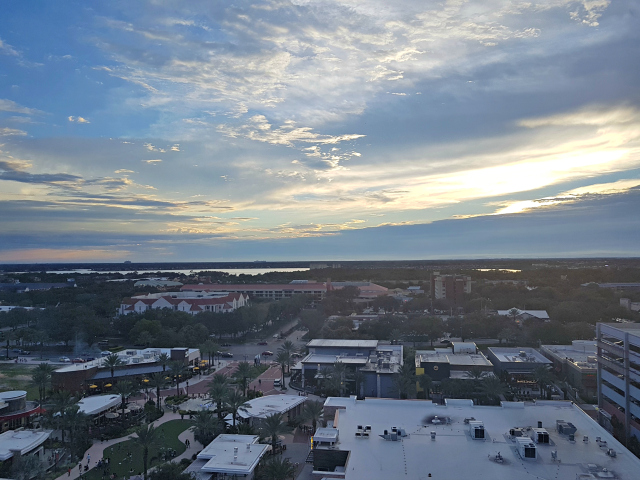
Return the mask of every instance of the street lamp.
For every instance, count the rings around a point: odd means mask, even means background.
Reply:
[[[189,382],[187,379],[186,384],[186,391],[188,397],[189,395]]]

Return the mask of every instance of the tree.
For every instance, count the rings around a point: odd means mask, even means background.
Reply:
[[[496,402],[499,401],[500,396],[506,392],[506,387],[498,378],[494,377],[487,377],[482,380],[480,384],[480,393],[487,397],[491,400]]]
[[[398,391],[398,398],[408,398],[416,391],[416,376],[412,365],[407,362],[401,366],[398,373],[393,374],[393,382]]]
[[[166,368],[168,364],[169,364],[171,360],[168,354],[164,353],[161,353],[158,357],[158,362],[163,368],[163,372],[166,372]]]
[[[53,397],[53,412],[59,413],[59,422],[61,433],[61,440],[64,444],[64,438],[66,427],[66,413],[68,408],[74,404],[74,400],[70,392],[62,390],[55,393]]]
[[[264,464],[262,472],[263,478],[267,480],[283,480],[292,479],[295,477],[296,469],[295,467],[288,458],[272,457]]]
[[[323,402],[319,401],[311,400],[305,402],[303,408],[302,412],[302,416],[305,421],[311,421],[313,433],[314,435],[316,430],[318,421],[323,417],[324,410],[323,409]]]
[[[345,377],[347,372],[347,368],[345,363],[340,362],[335,362],[332,367],[330,374],[332,381],[331,383],[332,387],[337,386],[339,394],[339,396],[343,396],[345,387]]]
[[[205,446],[212,442],[219,433],[221,432],[222,428],[221,424],[216,416],[211,411],[205,410],[199,410],[194,417],[194,439]]]
[[[149,451],[160,443],[161,439],[160,432],[151,424],[144,425],[137,429],[134,436],[129,437],[133,442],[142,448],[143,454],[143,465],[144,479],[147,480],[148,461]]]
[[[207,355],[208,360],[210,365],[212,364],[212,360],[217,351],[221,348],[219,345],[210,339],[208,339],[202,344],[201,344],[199,348],[202,353]]]
[[[276,362],[281,366],[282,389],[286,388],[285,381],[285,369],[288,365],[290,361],[290,354],[285,351],[279,351],[276,357]]]
[[[131,396],[139,393],[139,389],[133,385],[130,381],[120,381],[114,386],[113,392],[121,397],[122,422],[123,426],[125,421],[124,417],[126,404],[126,399]]]
[[[429,375],[425,374],[417,376],[417,380],[421,388],[425,391],[426,397],[428,400],[430,397],[430,392],[432,384],[432,379]]]
[[[252,369],[248,362],[240,362],[236,371],[233,375],[237,380],[239,385],[241,388],[244,395],[246,395],[246,391],[248,386],[248,379],[252,377]]]
[[[38,386],[39,396],[39,400],[40,406],[42,406],[46,393],[47,388],[50,386],[51,382],[52,373],[55,369],[52,365],[45,363],[41,363],[32,371],[32,379],[34,383]]]
[[[149,375],[149,384],[151,387],[156,389],[156,407],[158,411],[161,411],[160,396],[160,392],[162,387],[166,384],[165,375],[160,372],[156,372]]]
[[[287,360],[287,372],[289,372],[291,367],[292,362],[292,358],[291,355],[295,352],[296,348],[293,342],[289,340],[285,340],[279,349],[278,348],[279,352],[283,352],[287,354],[288,359]],[[283,383],[284,385],[284,380]]]
[[[180,396],[179,387],[181,381],[181,377],[186,373],[186,368],[183,361],[172,361],[169,367],[173,376],[175,377],[176,383],[176,395]]]
[[[270,439],[273,451],[275,451],[279,435],[289,433],[292,429],[284,420],[283,414],[275,413],[265,417],[260,423],[259,430],[262,437],[266,439]]]
[[[69,439],[71,446],[71,457],[75,458],[77,452],[85,450],[81,446],[79,449],[76,441],[78,437],[76,434],[86,432],[90,421],[90,417],[84,413],[79,411],[79,406],[76,404],[69,407],[65,410],[65,422],[69,430]],[[80,442],[81,445],[84,442]]]
[[[227,377],[223,374],[215,374],[212,382],[208,392],[210,398],[216,405],[216,411],[218,415],[219,420],[222,420],[222,414],[226,398],[229,393],[229,385]]]
[[[116,367],[124,365],[124,363],[117,354],[113,353],[104,358],[103,365],[110,369],[112,384],[114,377],[115,369]]]
[[[546,391],[548,385],[553,382],[553,377],[551,373],[546,366],[542,365],[533,370],[533,375],[536,381],[540,387],[541,397],[543,396]]]
[[[247,403],[247,398],[242,394],[236,390],[232,390],[227,396],[226,400],[225,405],[228,411],[232,414],[233,422],[233,427],[237,426],[236,425],[236,421],[237,415],[239,411],[244,411],[246,412],[248,408],[251,408],[251,405]]]
[[[22,455],[18,454],[14,456],[11,468],[11,478],[18,480],[40,480],[45,478],[45,472],[44,465],[39,456],[31,455]]]

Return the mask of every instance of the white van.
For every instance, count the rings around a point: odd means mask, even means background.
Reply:
[[[278,379],[274,379],[273,386],[274,388],[279,387],[281,387],[281,380],[279,377]]]

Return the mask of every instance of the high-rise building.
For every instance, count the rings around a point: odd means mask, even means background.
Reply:
[[[452,306],[462,306],[464,301],[464,293],[471,293],[471,277],[462,275],[441,275],[435,271],[431,278],[431,297],[435,300],[446,300]]]
[[[627,441],[633,436],[640,440],[640,325],[636,323],[621,323],[611,324],[597,323],[597,367],[599,420],[602,425],[617,434],[623,441]]]

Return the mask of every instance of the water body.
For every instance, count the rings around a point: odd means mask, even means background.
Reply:
[[[501,271],[505,272],[518,273],[522,271],[522,270],[515,269],[495,268],[494,269],[488,268],[478,268],[473,270],[485,272],[492,271]]]
[[[64,275],[75,274],[79,275],[84,274],[131,274],[142,275],[162,273],[170,273],[187,275],[207,271],[223,272],[233,275],[257,275],[275,272],[285,272],[283,273],[294,272],[309,271],[311,268],[247,268],[243,269],[198,269],[194,270],[180,269],[167,269],[145,270],[120,270],[107,271],[88,269],[56,270],[46,271],[47,274],[59,274]],[[33,273],[35,272],[6,272],[16,274]]]

